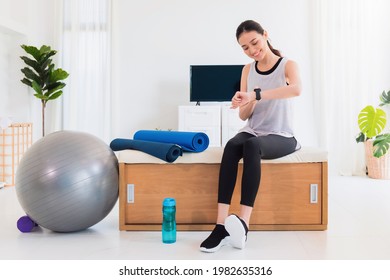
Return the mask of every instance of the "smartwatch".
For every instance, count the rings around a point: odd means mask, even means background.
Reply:
[[[257,101],[261,100],[261,89],[260,88],[256,88],[255,90],[254,88],[254,91],[256,95],[256,99]]]

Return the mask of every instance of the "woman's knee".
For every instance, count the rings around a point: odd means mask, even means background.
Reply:
[[[244,152],[255,152],[260,153],[260,143],[258,138],[256,137],[252,137],[254,138],[251,138],[246,141],[245,142],[243,146],[244,150]]]
[[[238,158],[242,157],[242,146],[235,144],[237,143],[232,142],[228,143],[225,145],[223,155],[223,159],[227,159],[231,160],[233,158],[231,157]]]
[[[242,150],[243,145],[242,141],[239,141],[239,139],[233,138],[231,138],[226,144],[224,148],[224,151],[231,151]]]
[[[227,156],[229,157],[232,156],[239,158],[242,158],[243,152],[243,148],[244,144],[247,140],[251,138],[256,138],[252,136],[252,135],[244,133],[239,133],[234,137],[229,140],[226,144],[224,148],[224,157]]]

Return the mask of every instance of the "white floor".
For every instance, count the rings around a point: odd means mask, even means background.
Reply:
[[[329,221],[328,230],[324,231],[299,232],[255,231],[249,232],[247,245],[244,250],[238,250],[231,247],[224,247],[216,253],[210,254],[200,252],[198,248],[201,241],[207,236],[209,232],[178,232],[177,243],[168,245],[161,243],[161,232],[121,232],[118,228],[118,204],[105,219],[91,228],[81,232],[64,234],[56,233],[41,228],[34,232],[28,233],[21,233],[16,227],[16,220],[24,214],[17,200],[14,186],[0,189],[0,260],[30,260],[34,259],[43,260],[128,260],[132,259],[157,260],[245,260],[356,260],[377,259],[390,260],[390,181],[372,179],[361,177],[349,177],[329,176]]]

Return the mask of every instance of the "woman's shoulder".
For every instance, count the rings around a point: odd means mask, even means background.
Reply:
[[[288,59],[286,59],[285,64],[285,69],[287,72],[290,71],[295,71],[298,67],[298,65],[296,61]]]
[[[286,67],[292,67],[290,66],[294,67],[298,65],[297,64],[296,61],[290,59],[286,57],[282,57],[284,58],[282,59],[284,62]]]
[[[250,71],[251,67],[251,65],[254,63],[251,63],[244,65],[242,70],[242,74],[245,76],[247,76]]]
[[[253,66],[255,62],[250,62],[252,63],[245,64],[243,68],[243,70],[247,71]]]

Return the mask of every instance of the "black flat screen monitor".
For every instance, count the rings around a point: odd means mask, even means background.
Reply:
[[[238,92],[240,88],[241,73],[244,65],[190,65],[190,101],[195,102],[211,102],[230,101],[237,90]]]

